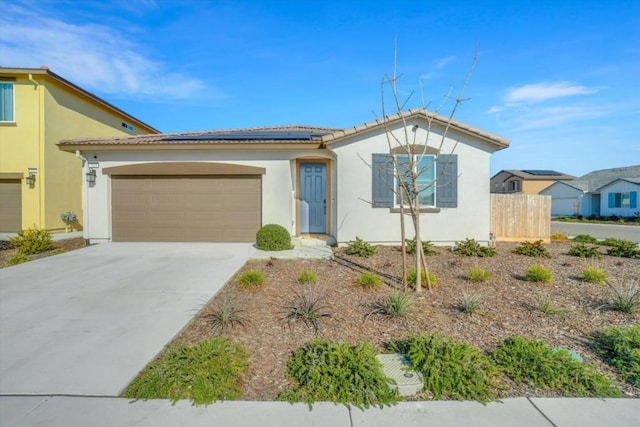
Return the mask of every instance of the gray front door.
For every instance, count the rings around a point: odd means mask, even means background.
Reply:
[[[305,234],[312,233],[324,234],[326,231],[326,165],[323,163],[302,163],[300,166],[300,232]]]

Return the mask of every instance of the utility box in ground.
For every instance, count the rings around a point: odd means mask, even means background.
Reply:
[[[408,396],[413,395],[421,391],[424,385],[421,374],[411,370],[411,366],[405,355],[401,354],[382,354],[375,357],[382,365],[383,373],[391,380],[389,383],[390,388],[398,390],[399,396]]]

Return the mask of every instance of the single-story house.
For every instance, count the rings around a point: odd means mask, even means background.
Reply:
[[[542,170],[528,169],[526,170],[503,170],[494,175],[490,180],[490,190],[492,193],[509,194],[516,194],[514,193],[536,195],[541,191],[557,181],[564,181],[576,179],[574,176],[551,170]]]
[[[93,241],[254,241],[256,231],[263,225],[273,223],[282,225],[293,235],[317,234],[330,236],[340,244],[360,237],[372,243],[396,243],[400,241],[399,211],[393,172],[388,167],[392,156],[419,156],[420,165],[434,165],[421,176],[420,184],[431,189],[420,194],[424,201],[422,220],[423,239],[445,244],[469,238],[487,242],[490,234],[489,171],[491,154],[510,145],[508,140],[456,121],[451,122],[443,140],[448,119],[420,109],[413,110],[346,129],[335,129],[301,126],[289,126],[60,141],[59,148],[82,158],[86,177],[84,190],[85,238]],[[411,152],[389,144],[389,134],[405,141],[405,130],[412,142]]]
[[[572,181],[558,181],[539,193],[543,195],[548,195],[552,197],[552,207],[551,212],[552,216],[623,216],[632,216],[640,210],[637,200],[637,195],[640,190],[640,165],[599,170],[593,171]]]

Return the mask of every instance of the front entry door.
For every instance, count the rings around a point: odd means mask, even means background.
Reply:
[[[303,235],[311,233],[322,234],[326,233],[326,164],[322,163],[302,163],[300,166],[300,231]]]

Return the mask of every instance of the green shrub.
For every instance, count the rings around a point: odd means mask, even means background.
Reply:
[[[241,274],[238,278],[238,282],[242,288],[256,288],[265,285],[265,277],[263,273],[259,271],[255,270],[251,270]]]
[[[415,287],[416,283],[417,276],[417,272],[415,268],[410,268],[407,273],[407,282],[410,287]],[[436,275],[429,271],[429,280],[432,286],[436,286],[438,281]],[[421,269],[421,286],[427,286],[427,279],[426,273],[424,269]]]
[[[375,254],[376,250],[376,247],[369,244],[358,237],[356,237],[355,241],[350,241],[346,250],[346,254],[367,258]]]
[[[595,367],[582,363],[574,358],[566,349],[554,350],[541,341],[516,336],[505,339],[492,354],[492,358],[501,369],[517,384],[525,384],[533,388],[554,390],[565,396],[573,396],[616,397],[621,395],[620,391],[614,387],[609,378],[598,372]]]
[[[588,234],[579,234],[572,239],[573,241],[581,243],[586,243],[595,244],[599,243],[598,239]]]
[[[309,404],[320,401],[330,401],[348,406],[352,405],[362,409],[375,405],[381,406],[395,404],[397,400],[396,392],[391,390],[388,385],[388,381],[375,357],[376,353],[370,343],[362,343],[355,346],[323,340],[312,340],[303,347],[294,351],[287,363],[287,371],[294,383],[294,388],[280,394],[277,399],[292,402],[305,402]]]
[[[315,333],[319,333],[320,320],[323,318],[331,317],[331,313],[328,305],[324,302],[325,298],[324,294],[317,290],[308,288],[299,288],[283,306],[283,319],[288,323],[290,328],[292,322],[299,321],[303,322],[308,328],[313,328]]]
[[[214,333],[223,332],[228,329],[232,329],[236,326],[244,326],[245,320],[241,313],[244,312],[236,301],[225,298],[216,306],[210,312],[199,316],[204,320]]]
[[[496,253],[495,247],[481,245],[473,239],[466,238],[464,242],[457,242],[454,247],[453,252],[459,255],[469,256],[484,257],[493,257]]]
[[[438,253],[434,248],[433,242],[429,241],[421,241],[424,255],[434,255]],[[406,253],[411,254],[416,254],[416,239],[414,238],[412,239],[405,239],[405,245]]]
[[[310,270],[304,270],[298,275],[297,280],[299,284],[303,285],[312,284],[316,284],[317,282],[317,275],[314,271]]]
[[[606,283],[608,277],[606,272],[603,270],[593,266],[589,266],[584,268],[580,274],[580,279],[590,283],[601,284]]]
[[[574,256],[585,258],[600,258],[602,255],[598,247],[596,246],[588,247],[585,243],[580,243],[573,246],[568,250],[568,254]]]
[[[620,311],[625,313],[630,314],[640,311],[640,288],[638,285],[638,279],[628,279],[624,278],[620,280],[612,281],[608,282],[610,293],[606,306],[614,310]]]
[[[525,273],[525,277],[527,281],[539,283],[550,283],[553,279],[553,275],[550,270],[545,267],[541,265],[532,265],[528,267]]]
[[[551,256],[547,249],[544,245],[542,239],[534,242],[522,242],[521,244],[514,248],[514,252],[518,254],[533,257],[545,257],[550,258]]]
[[[468,277],[468,279],[473,282],[485,282],[489,280],[491,276],[490,272],[481,268],[475,267],[474,267],[469,270]]]
[[[292,246],[291,241],[291,237],[288,231],[283,226],[275,224],[267,224],[259,229],[256,235],[256,247],[261,250],[268,251],[279,251],[291,249]]]
[[[228,340],[219,338],[204,340],[192,347],[188,347],[182,344],[168,346],[163,356],[147,365],[126,389],[122,397],[137,399],[171,399],[174,403],[181,399],[190,399],[195,404],[208,404],[218,400],[231,400],[239,398],[241,394],[241,386],[245,372],[249,364],[247,354],[244,349]]]
[[[629,243],[635,244],[634,243],[628,240],[613,238],[607,238],[603,240],[605,241],[599,242],[600,245],[605,246],[616,246],[621,244],[623,245]]]
[[[477,400],[481,402],[489,402],[497,397],[496,369],[491,360],[478,349],[466,343],[458,343],[438,334],[410,335],[406,341],[398,341],[391,344],[392,350],[405,353],[411,364],[413,369],[420,372],[423,376],[425,390],[433,394],[434,399],[450,399]]]
[[[605,362],[616,368],[622,377],[628,382],[636,387],[640,386],[640,324],[635,326],[623,327],[616,326],[597,331],[593,335],[594,342],[593,345],[597,353],[603,358]]]
[[[413,305],[413,298],[411,294],[404,292],[394,291],[384,298],[377,300],[373,305],[373,310],[366,316],[368,317],[375,314],[385,316],[389,318],[395,318],[402,317],[408,314]]]
[[[464,292],[460,300],[460,310],[468,314],[472,315],[480,312],[481,308],[481,303],[482,295],[480,292],[470,293]]]
[[[53,239],[48,231],[35,228],[30,228],[27,230],[20,230],[15,237],[10,238],[10,242],[13,247],[17,249],[18,253],[25,255],[28,255],[40,253],[50,250],[53,246]]]
[[[368,288],[372,288],[380,286],[382,282],[382,280],[377,274],[373,273],[361,273],[357,279],[357,283],[362,286]]]
[[[19,252],[18,251],[15,255],[3,263],[3,266],[10,266],[19,264],[24,263],[28,261],[28,258],[23,254]]]
[[[607,251],[607,254],[612,256],[628,258],[640,258],[640,249],[634,242],[622,240],[609,247]]]

